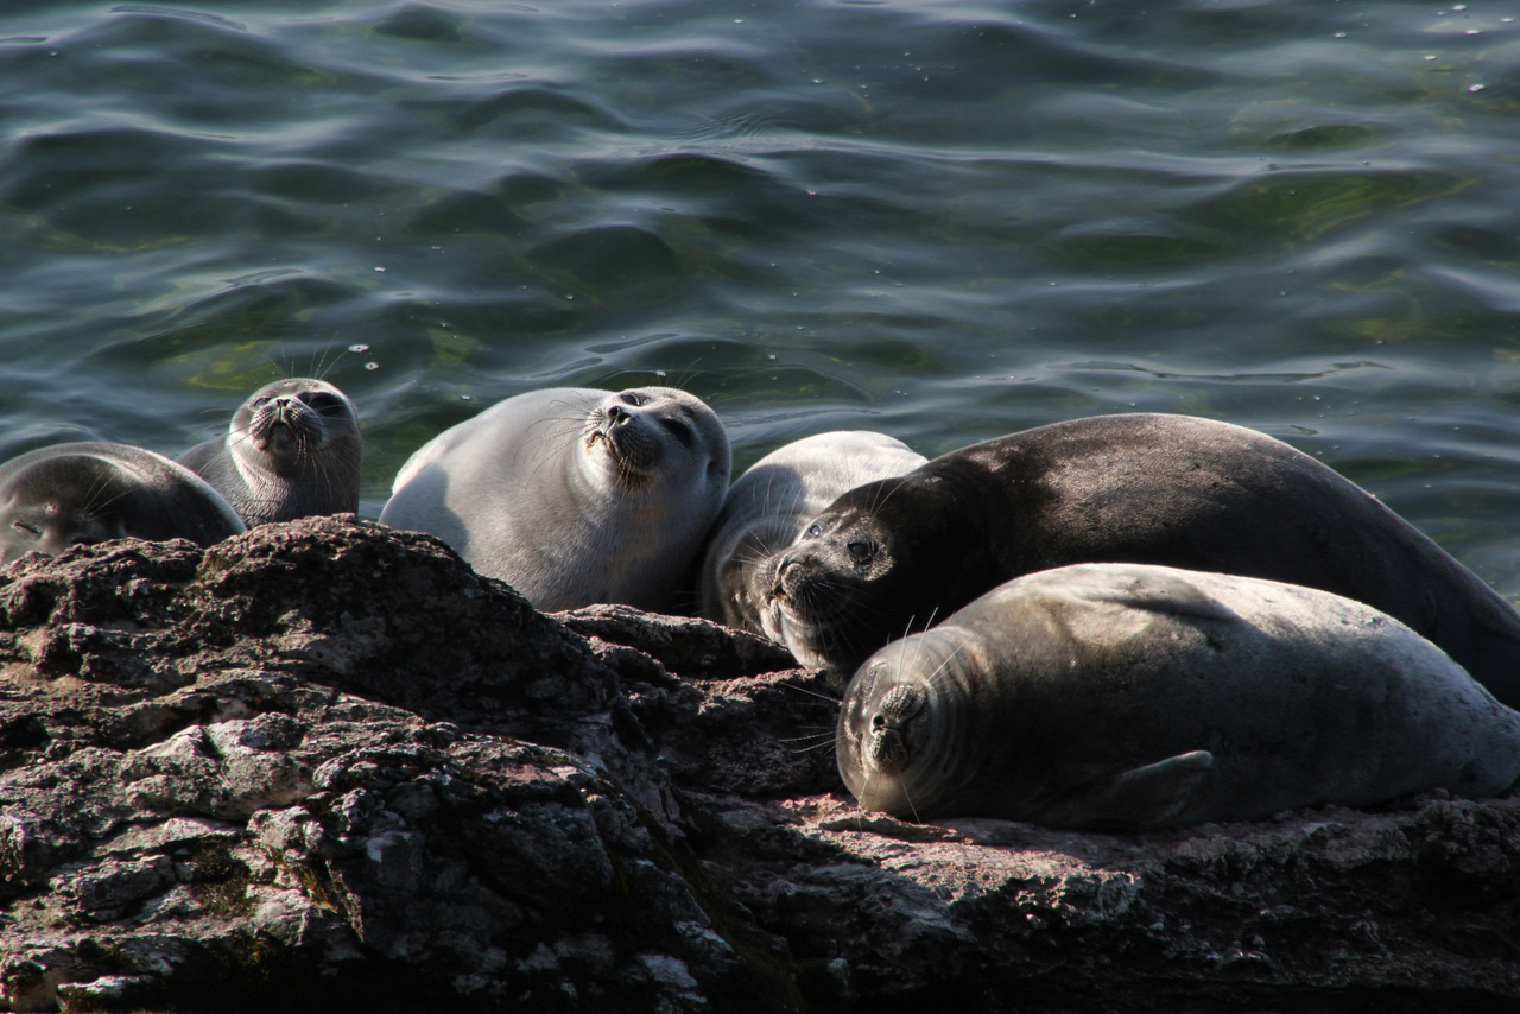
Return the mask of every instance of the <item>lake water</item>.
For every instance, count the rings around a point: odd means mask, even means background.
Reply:
[[[377,515],[397,466],[429,436],[500,398],[541,386],[679,384],[711,402],[728,425],[740,468],[782,442],[830,427],[883,429],[929,455],[1011,430],[1082,415],[1138,409],[1188,412],[1255,426],[1311,452],[1375,492],[1511,597],[1520,595],[1520,1],[1437,4],[1316,0],[1026,0],[993,3],[757,0],[127,3],[3,0],[0,32],[0,458],[64,439],[119,439],[175,455],[219,429],[249,390],[279,376],[323,373],[358,402],[368,444],[363,512]]]

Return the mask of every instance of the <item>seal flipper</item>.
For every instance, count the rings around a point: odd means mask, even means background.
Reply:
[[[1068,827],[1107,827],[1119,829],[1153,828],[1175,823],[1193,801],[1194,797],[1213,767],[1214,755],[1207,750],[1194,750],[1089,782],[1075,789],[1063,799],[1042,811],[1034,818],[1036,822]]]

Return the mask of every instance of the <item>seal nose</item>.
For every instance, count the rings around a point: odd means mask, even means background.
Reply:
[[[805,555],[796,553],[788,553],[780,559],[775,569],[772,594],[777,597],[784,598],[788,597],[788,591],[802,575],[803,570],[808,559]]]
[[[622,426],[626,425],[630,422],[632,417],[630,413],[620,405],[615,404],[607,407],[606,414],[609,423],[614,426]]]

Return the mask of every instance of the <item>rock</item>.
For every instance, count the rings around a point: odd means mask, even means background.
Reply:
[[[478,577],[436,540],[342,517],[267,525],[204,551],[188,543],[117,542],[14,563],[0,575],[0,1007],[16,1010],[465,1010],[748,1011],[966,1009],[1031,1011],[1509,1011],[1520,1005],[1520,798],[1473,802],[1430,795],[1367,812],[1336,808],[1286,813],[1271,821],[1128,836],[1080,834],[988,819],[915,824],[858,811],[838,791],[831,746],[835,702],[818,674],[797,668],[775,645],[707,622],[604,605],[545,618],[502,583]]]

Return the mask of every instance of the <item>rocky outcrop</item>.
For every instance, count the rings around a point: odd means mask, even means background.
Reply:
[[[706,623],[607,606],[544,617],[503,584],[478,577],[436,540],[326,517],[264,527],[204,551],[186,543],[118,542],[15,563],[0,581],[0,1006],[18,1010],[462,1010],[735,1011],[969,1009],[1023,1011],[1508,1011],[1520,1009],[1520,799],[1471,802],[1429,796],[1374,811],[1297,811],[1266,822],[1127,836],[1069,833],[1009,822],[966,820],[917,825],[859,812],[838,792],[831,753],[834,706],[825,684],[771,644]]]

